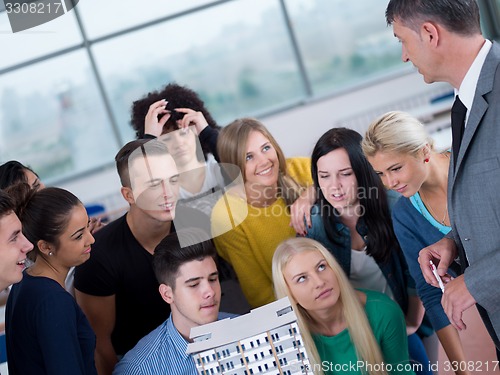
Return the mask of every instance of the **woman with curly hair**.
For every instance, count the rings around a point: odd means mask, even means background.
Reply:
[[[136,138],[153,137],[158,137],[172,131],[194,125],[196,133],[200,139],[205,157],[211,152],[217,160],[216,145],[219,127],[205,106],[203,100],[199,97],[197,93],[185,86],[182,86],[175,83],[169,83],[162,90],[150,92],[142,98],[133,102],[131,120],[131,124],[136,133]]]

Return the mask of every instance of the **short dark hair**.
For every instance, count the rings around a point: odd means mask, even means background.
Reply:
[[[195,111],[202,112],[209,126],[216,129],[220,129],[216,122],[210,114],[203,101],[196,92],[187,87],[174,83],[169,83],[160,90],[150,92],[142,98],[133,102],[131,113],[131,124],[136,133],[136,138],[143,138],[145,131],[144,120],[151,104],[163,99],[167,100],[169,108],[189,108]],[[179,128],[173,119],[169,119],[164,126],[162,133],[165,133],[167,129],[171,129],[175,130]],[[202,146],[204,155],[206,155],[209,151],[203,144]]]
[[[421,24],[428,21],[438,23],[444,26],[449,31],[466,36],[481,33],[480,18],[480,13],[476,0],[390,0],[386,10],[386,20],[388,25],[391,25],[395,20],[399,20],[402,24],[416,31],[420,28]]]
[[[25,173],[26,170],[30,171],[38,177],[38,176],[30,167],[26,166],[19,162],[14,160],[11,160],[6,162],[0,166],[0,189],[5,189],[10,186],[20,182],[29,183]]]
[[[5,216],[11,214],[9,213],[14,212],[15,207],[12,198],[7,193],[2,190],[0,190],[0,219]]]
[[[200,261],[210,256],[216,263],[216,251],[214,246],[212,240],[202,240],[207,238],[207,234],[203,230],[192,228],[179,230],[178,232],[167,235],[155,248],[153,259],[153,266],[156,277],[159,283],[163,283],[175,290],[175,281],[178,275],[179,269],[183,264],[196,260]],[[192,245],[181,247],[179,236],[184,240],[188,239]],[[197,238],[203,241],[196,241]]]
[[[119,174],[120,180],[123,187],[131,187],[131,183],[129,171],[129,164],[134,160],[139,157],[158,155],[169,155],[167,146],[162,142],[156,139],[138,139],[129,142],[122,147],[115,156],[115,160],[118,174]],[[143,152],[133,152],[140,148]]]
[[[36,191],[31,188],[27,183],[21,183],[9,187],[6,192],[11,196],[15,206],[14,210],[22,223],[23,233],[28,240],[34,245],[34,249],[30,254],[30,259],[33,260],[41,253],[37,246],[38,241],[42,240],[52,244],[58,248],[61,234],[66,230],[71,212],[74,207],[83,204],[75,195],[68,191],[57,187],[51,187]]]

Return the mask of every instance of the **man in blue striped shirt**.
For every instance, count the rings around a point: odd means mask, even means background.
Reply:
[[[196,242],[196,237],[206,239],[206,234],[201,234],[195,229],[186,229],[171,234],[164,238],[155,249],[153,263],[155,274],[160,284],[159,291],[163,299],[170,305],[171,315],[166,321],[139,341],[117,364],[112,375],[130,375],[161,374],[182,375],[197,374],[195,363],[191,356],[186,353],[191,328],[231,316],[231,314],[218,313],[221,293],[216,262],[216,252],[211,241]],[[180,242],[186,244],[188,240],[191,245],[182,248]]]

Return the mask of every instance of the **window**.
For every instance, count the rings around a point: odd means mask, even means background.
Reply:
[[[122,0],[108,0],[104,1],[96,0],[83,0],[78,5],[78,9],[82,16],[82,18],[88,37],[92,39],[133,27],[144,23],[149,22],[203,5],[213,2],[213,0],[188,0],[161,2],[157,0],[124,1]],[[164,38],[165,43],[169,42],[168,38]]]
[[[385,11],[388,2],[381,1],[317,0],[286,0],[287,5],[299,46],[314,94],[319,95],[338,90],[394,70],[408,69],[400,61],[400,46],[394,38],[392,28],[386,26]]]
[[[323,96],[336,95],[346,90],[396,74],[405,74],[412,66],[400,63],[400,47],[384,20],[387,1],[356,0],[188,0],[167,2],[158,0],[84,0],[68,13],[36,28],[12,34],[6,11],[0,11],[0,42],[2,53],[0,61],[0,162],[15,159],[31,166],[46,183],[56,183],[113,163],[114,156],[119,147],[135,137],[129,122],[132,102],[170,82],[186,85],[200,94],[214,118],[222,126],[241,116],[260,116],[296,106]],[[488,37],[497,38],[500,34],[500,0],[478,0]]]
[[[93,51],[123,138],[133,139],[133,132],[129,124],[131,103],[150,91],[159,89],[167,83],[173,81],[190,87],[202,96],[212,115],[221,125],[225,125],[237,117],[247,114],[262,112],[305,98],[305,93],[278,0],[242,0],[225,3],[211,8],[96,44]]]
[[[16,33],[12,33],[7,13],[5,12],[0,12],[0,43],[1,47],[0,70],[37,58],[53,53],[63,49],[77,46],[82,43],[82,38],[75,19],[74,13],[72,12],[32,29]]]
[[[57,177],[62,177],[78,173],[101,166],[113,160],[118,148],[117,143],[84,52],[80,50],[38,63],[0,76],[0,160],[16,159],[31,167],[46,180]]]

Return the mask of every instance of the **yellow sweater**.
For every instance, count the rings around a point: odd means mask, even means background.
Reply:
[[[236,272],[243,291],[250,305],[254,308],[271,302],[275,300],[272,282],[272,258],[277,245],[285,239],[295,236],[295,230],[289,226],[290,220],[290,215],[283,198],[277,199],[272,205],[260,208],[249,205],[245,200],[227,193],[215,206],[212,213],[212,231],[214,235],[214,241],[219,255],[231,264]],[[287,159],[287,167],[289,175],[302,185],[307,186],[312,184],[310,168],[310,158],[303,157]]]

